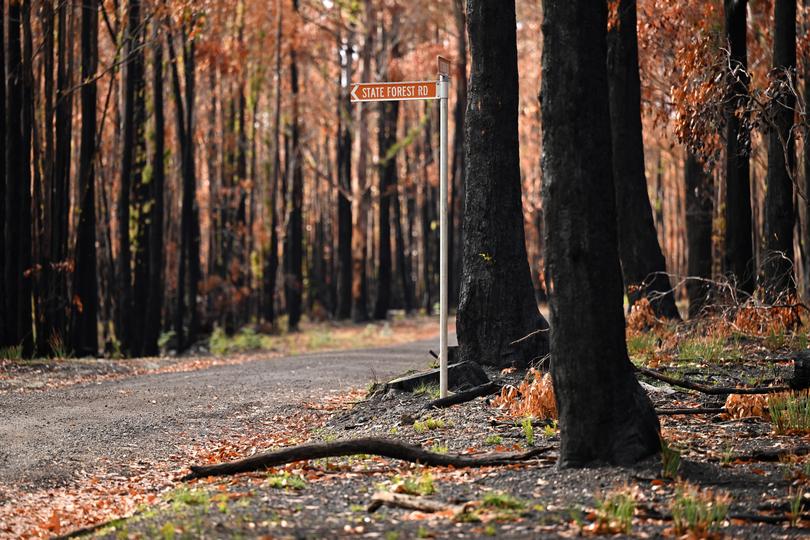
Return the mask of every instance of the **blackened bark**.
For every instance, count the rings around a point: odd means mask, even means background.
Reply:
[[[6,255],[5,244],[5,228],[6,222],[5,203],[7,179],[6,160],[6,118],[8,113],[6,107],[6,82],[7,78],[5,66],[6,53],[5,40],[5,2],[0,1],[0,113],[0,162],[0,237],[3,241],[3,246],[0,246],[0,345],[5,346],[9,344],[6,338],[7,332],[6,322],[7,318],[6,304],[5,259]]]
[[[76,356],[95,356],[98,351],[98,334],[97,321],[98,299],[96,248],[95,189],[95,154],[97,85],[94,79],[98,62],[98,0],[85,0],[81,5],[81,72],[84,83],[81,88],[81,142],[79,158],[79,212],[77,232],[72,308],[72,347]]]
[[[153,33],[152,82],[154,135],[154,143],[152,159],[152,176],[149,187],[148,223],[147,227],[149,248],[147,274],[146,299],[144,313],[143,340],[140,353],[147,356],[157,355],[159,351],[158,345],[161,329],[163,298],[163,244],[165,161],[165,121],[163,91],[163,49],[158,29],[156,24]]]
[[[290,51],[290,79],[293,107],[291,123],[289,127],[291,147],[291,154],[288,158],[288,162],[291,168],[290,214],[285,239],[284,259],[285,273],[284,286],[288,317],[288,330],[297,331],[301,316],[303,285],[303,221],[302,217],[303,195],[303,183],[302,156],[300,147],[299,108],[299,90],[297,52],[293,46]],[[293,9],[298,13],[298,0],[293,0]]]
[[[270,179],[270,198],[268,202],[270,217],[270,238],[263,270],[263,287],[264,291],[263,312],[264,320],[270,323],[274,322],[276,314],[275,309],[276,285],[278,266],[278,194],[281,170],[280,141],[281,95],[282,89],[281,64],[281,42],[283,19],[282,1],[280,0],[276,3],[277,16],[275,62],[275,78],[276,84],[273,129],[273,167]]]
[[[461,358],[483,364],[500,366],[508,362],[523,364],[544,356],[549,351],[546,332],[536,333],[533,339],[526,340],[517,355],[504,356],[509,343],[548,326],[535,303],[525,244],[519,160],[518,123],[518,83],[515,4],[513,0],[494,2],[471,0],[466,7],[472,63],[466,118],[465,159],[467,163],[464,220],[464,266],[457,320],[457,329]]]
[[[6,174],[4,243],[5,255],[4,275],[6,299],[5,309],[6,323],[6,345],[23,345],[23,354],[30,355],[33,348],[31,318],[31,278],[25,272],[30,269],[32,260],[31,241],[31,162],[30,133],[33,108],[29,74],[30,51],[26,51],[22,29],[25,19],[30,16],[30,1],[8,3],[6,62]]]
[[[336,318],[340,320],[348,319],[351,315],[352,287],[352,208],[349,196],[351,188],[352,125],[348,89],[348,83],[351,79],[352,71],[352,34],[350,34],[343,50],[342,65],[342,77],[346,82],[346,86],[340,81],[340,97],[338,103],[338,146],[337,157],[338,179],[338,234],[337,297]]]
[[[391,203],[394,210],[393,221],[395,237],[395,247],[397,255],[397,272],[399,275],[403,298],[403,307],[406,314],[411,313],[415,308],[416,303],[415,298],[414,286],[411,271],[411,262],[410,251],[406,251],[405,241],[402,224],[402,220],[401,203],[398,189],[392,192],[392,199]]]
[[[607,57],[612,137],[613,168],[618,221],[619,251],[626,293],[631,306],[640,299],[647,297],[657,316],[674,319],[680,319],[662,251],[655,228],[647,188],[641,118],[641,104],[636,15],[636,0],[620,0],[618,24],[608,33],[608,53]]]
[[[450,203],[448,215],[450,226],[448,233],[448,247],[450,251],[448,259],[448,272],[449,302],[452,307],[458,305],[463,262],[463,248],[464,242],[463,231],[464,189],[465,168],[464,153],[464,127],[467,102],[467,51],[466,20],[463,0],[453,0],[453,9],[456,37],[456,55],[455,64],[456,70],[452,83],[456,91],[456,101],[453,113],[454,128],[453,145],[453,159],[451,173],[452,177],[450,185]]]
[[[791,91],[785,90],[776,98],[774,121],[768,136],[768,165],[765,202],[765,247],[763,257],[763,273],[761,285],[765,288],[768,297],[774,299],[780,294],[793,292],[795,288],[793,269],[793,237],[794,217],[792,176],[795,172],[795,141],[793,133],[795,97]],[[774,30],[773,65],[777,77],[795,79],[796,59],[796,0],[776,0],[774,10]]]
[[[393,191],[397,190],[397,165],[396,154],[391,154],[396,143],[399,106],[399,102],[380,102],[378,138],[379,188],[378,225],[378,262],[377,293],[373,315],[374,319],[385,319],[391,302],[391,286],[392,268],[391,245],[391,222],[390,211]],[[396,45],[392,52],[392,57],[397,58]],[[387,81],[388,76],[382,76]]]
[[[132,282],[132,241],[130,237],[131,221],[131,206],[133,202],[139,206],[144,202],[142,179],[144,148],[143,124],[145,120],[143,32],[140,0],[129,0],[124,55],[127,60],[123,68],[124,88],[124,110],[122,120],[122,133],[120,189],[116,214],[117,218],[119,247],[116,272],[116,310],[115,327],[116,335],[125,354],[132,354],[134,344],[140,341],[142,321],[138,321],[134,314],[144,311],[142,302],[146,296],[143,290],[136,291],[137,295],[133,297]],[[137,280],[139,287],[143,285],[146,264],[145,237],[135,239],[135,248],[141,252],[134,255],[141,274]],[[140,305],[136,308],[136,299]]]
[[[753,259],[753,236],[750,185],[750,167],[749,163],[750,137],[747,129],[735,112],[744,102],[748,93],[747,54],[747,0],[725,0],[725,30],[730,52],[730,59],[733,75],[726,115],[726,168],[725,237],[724,272],[735,280],[737,289],[748,294],[754,293],[755,270]]]
[[[687,283],[687,293],[689,301],[689,318],[697,317],[708,302],[711,289],[707,280],[712,277],[712,226],[713,204],[713,186],[711,176],[705,172],[703,166],[692,153],[688,152],[685,164],[687,249],[688,259],[687,266],[690,279]]]
[[[542,75],[543,167],[547,273],[551,304],[551,369],[559,414],[561,437],[559,466],[575,467],[597,462],[628,465],[660,450],[658,421],[649,398],[637,382],[626,351],[614,186],[611,177],[612,165],[608,78],[605,60],[606,50],[607,10],[604,2],[596,6],[586,0],[544,0]]]

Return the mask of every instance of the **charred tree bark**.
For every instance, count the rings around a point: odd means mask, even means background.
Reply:
[[[291,156],[287,157],[291,172],[290,213],[287,232],[285,236],[284,257],[285,274],[284,285],[288,317],[288,330],[297,331],[301,316],[303,287],[303,219],[302,215],[303,197],[303,183],[302,156],[300,146],[299,121],[299,90],[297,52],[294,46],[290,51],[290,80],[293,103],[292,119],[289,127],[291,147]],[[298,0],[293,0],[294,12],[298,13]]]
[[[747,0],[725,0],[725,30],[729,48],[733,77],[726,116],[726,167],[725,238],[724,271],[735,280],[737,289],[750,295],[754,290],[755,271],[753,257],[753,232],[750,187],[750,136],[747,129],[735,112],[742,104],[748,95],[747,52]]]
[[[647,188],[641,118],[641,104],[635,0],[622,0],[619,5],[619,16],[616,26],[608,33],[608,75],[612,136],[613,171],[616,194],[616,212],[618,217],[619,251],[626,293],[631,306],[642,298],[648,298],[656,314],[660,317],[680,319],[662,251],[655,228]]]
[[[281,66],[281,42],[283,19],[282,1],[280,0],[276,3],[277,15],[275,63],[275,75],[276,85],[273,126],[273,156],[272,175],[270,179],[270,198],[268,202],[270,217],[270,238],[263,270],[264,308],[264,319],[272,324],[275,320],[276,314],[275,309],[276,283],[279,260],[278,259],[278,194],[281,170],[280,143],[281,95],[282,89]]]
[[[156,25],[153,34],[152,85],[153,100],[154,142],[152,161],[152,175],[149,185],[149,202],[147,214],[147,234],[145,238],[149,245],[147,264],[147,274],[146,297],[143,314],[144,318],[142,340],[139,353],[148,357],[159,353],[158,342],[161,331],[161,318],[163,302],[163,251],[164,195],[165,173],[164,157],[165,151],[165,122],[163,93],[164,89],[163,78],[163,49],[158,30]]]
[[[462,276],[464,240],[463,236],[464,184],[465,172],[464,149],[465,115],[467,104],[467,52],[466,19],[463,0],[453,0],[453,12],[456,36],[456,57],[455,62],[456,72],[453,82],[456,92],[456,102],[453,113],[454,125],[452,175],[449,213],[448,220],[451,226],[448,232],[448,248],[450,252],[448,259],[449,302],[452,307],[458,305]]]
[[[794,225],[793,186],[793,176],[795,172],[795,141],[793,133],[795,96],[788,89],[777,96],[776,113],[768,137],[768,165],[765,202],[765,243],[762,280],[760,285],[764,287],[768,298],[774,300],[781,294],[795,292],[795,283],[793,271],[793,229]],[[796,66],[796,0],[776,0],[774,10],[774,31],[773,66],[778,78],[795,80]]]
[[[340,97],[338,101],[338,141],[337,158],[338,180],[338,202],[337,295],[336,318],[340,320],[348,319],[351,315],[352,294],[352,203],[350,199],[351,185],[352,126],[348,89],[348,83],[351,79],[352,71],[352,33],[343,47],[341,79],[346,81],[346,86],[340,81]]]
[[[30,15],[30,0],[8,3],[6,61],[6,159],[5,226],[4,230],[6,303],[5,308],[7,345],[22,345],[24,354],[29,355],[33,352],[31,299],[32,285],[31,274],[26,275],[32,264],[31,227],[31,131],[33,107],[31,82],[29,73],[31,56],[30,45],[22,29]]]
[[[96,116],[97,85],[95,78],[98,61],[98,0],[85,0],[81,5],[81,71],[83,83],[80,92],[82,121],[81,128],[81,142],[79,156],[79,195],[78,206],[79,210],[75,256],[76,264],[73,276],[72,321],[72,349],[77,356],[95,356],[98,351],[98,335],[97,320],[98,298],[96,247],[95,190]]]
[[[472,60],[472,67],[466,117],[465,159],[467,163],[464,220],[464,266],[457,320],[457,328],[461,359],[490,365],[525,364],[547,353],[547,335],[541,332],[525,342],[514,357],[504,356],[509,343],[547,325],[536,305],[525,245],[518,144],[518,83],[515,5],[513,0],[494,3],[481,0],[471,0],[467,6],[467,18]]]
[[[0,1],[0,113],[0,162],[0,237],[3,241],[3,246],[0,246],[0,346],[8,346],[10,341],[7,337],[8,332],[7,327],[6,289],[5,274],[6,257],[5,240],[6,212],[5,210],[6,192],[8,182],[6,164],[6,143],[7,131],[6,118],[8,114],[6,98],[6,87],[7,83],[6,62],[5,21],[6,21],[5,2]]]
[[[584,0],[557,1],[544,0],[542,75],[543,166],[547,272],[551,304],[551,368],[560,420],[561,438],[559,466],[578,467],[597,462],[628,464],[660,451],[658,420],[651,402],[635,378],[626,350],[614,185],[612,181],[611,133],[606,55],[607,8],[604,2],[596,6]]]
[[[116,212],[118,227],[119,248],[116,272],[116,318],[115,323],[116,335],[125,354],[132,354],[134,344],[140,339],[140,324],[134,316],[136,312],[135,299],[132,288],[132,240],[130,236],[131,204],[140,206],[143,195],[142,179],[144,148],[143,124],[145,120],[143,32],[140,0],[129,0],[124,55],[127,60],[123,67],[124,90],[124,109],[122,121],[122,134],[120,188]],[[143,270],[145,266],[145,250],[135,255],[137,265]],[[146,247],[141,237],[135,241],[137,251]],[[137,291],[140,299],[145,297],[142,291]],[[143,280],[143,274],[138,281],[140,285]]]
[[[712,178],[704,170],[703,166],[691,152],[688,152],[684,169],[686,188],[686,216],[688,267],[688,274],[691,279],[687,283],[687,293],[689,301],[689,318],[697,317],[708,302],[712,290],[707,280],[712,278],[712,235],[713,191]]]

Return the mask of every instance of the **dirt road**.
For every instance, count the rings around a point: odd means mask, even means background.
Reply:
[[[157,374],[36,392],[0,395],[0,484],[22,490],[65,485],[80,470],[90,471],[100,463],[109,468],[139,460],[150,461],[173,453],[181,445],[213,439],[223,431],[237,429],[252,421],[290,413],[306,401],[314,401],[332,392],[362,387],[375,380],[382,380],[410,369],[425,368],[429,361],[427,350],[435,345],[434,341],[422,341],[390,348],[319,353],[279,358],[263,358],[259,355],[255,361],[190,372]]]

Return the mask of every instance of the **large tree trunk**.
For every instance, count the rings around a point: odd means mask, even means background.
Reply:
[[[712,237],[713,191],[712,177],[704,171],[703,166],[691,152],[687,152],[687,156],[684,169],[686,188],[686,218],[688,266],[688,274],[690,278],[687,284],[687,293],[689,301],[689,318],[696,317],[707,304],[711,290],[708,281],[712,276]]]
[[[448,220],[450,225],[448,233],[448,248],[450,252],[448,256],[449,301],[450,305],[458,305],[463,262],[463,248],[464,242],[463,231],[464,189],[465,168],[464,149],[465,114],[467,103],[467,51],[466,20],[463,0],[453,0],[453,12],[456,36],[456,56],[455,63],[456,71],[453,83],[456,90],[456,101],[453,113],[454,127],[453,146],[452,179],[450,185],[450,202]]]
[[[747,59],[747,0],[725,0],[725,30],[730,50],[730,58],[734,76],[726,117],[726,165],[725,240],[724,271],[736,281],[737,289],[748,294],[753,293],[755,273],[753,257],[753,237],[749,165],[750,142],[748,130],[734,112],[744,103],[748,90]]]
[[[795,96],[787,90],[777,97],[778,103],[768,138],[768,166],[765,202],[765,248],[763,256],[763,279],[761,285],[766,289],[766,296],[773,300],[783,293],[792,293],[795,289],[793,270],[793,237],[794,217],[792,177],[795,173],[795,137],[791,130],[793,125]],[[774,31],[773,66],[779,78],[792,77],[795,81],[796,55],[796,0],[776,0],[774,10]]]
[[[518,120],[518,84],[515,0],[505,0],[495,3],[482,0],[469,0],[467,7],[467,17],[472,63],[466,118],[466,193],[464,215],[464,265],[457,321],[457,331],[462,359],[500,367],[508,362],[524,364],[544,356],[548,349],[548,335],[544,332],[535,333],[532,339],[525,340],[517,354],[510,357],[504,355],[509,343],[548,326],[537,307],[526,253],[519,164]]]
[[[615,464],[629,464],[659,451],[659,423],[651,402],[636,380],[626,350],[622,301],[622,279],[619,261],[615,193],[612,179],[611,132],[606,61],[607,3],[596,4],[583,0],[544,0],[542,75],[543,165],[547,273],[551,303],[551,368],[561,427],[560,467],[576,467],[599,461]]]
[[[341,78],[347,82],[346,86],[339,82],[340,90],[338,105],[338,142],[337,157],[338,179],[338,202],[337,295],[336,318],[340,320],[347,319],[351,316],[352,291],[352,204],[350,199],[351,185],[352,126],[348,89],[348,83],[351,79],[352,71],[352,49],[353,33],[350,34],[343,48]]]
[[[134,191],[136,204],[140,203],[143,195],[141,186],[144,151],[143,123],[145,119],[143,34],[140,0],[129,0],[124,55],[127,60],[123,67],[124,89],[124,111],[122,121],[122,134],[120,188],[116,212],[118,229],[118,253],[116,273],[116,310],[115,325],[116,335],[125,354],[132,354],[134,342],[138,341],[140,323],[136,319],[135,300],[132,289],[132,240],[130,236],[131,199]],[[140,257],[141,268],[145,267],[143,258],[146,254],[142,251],[136,258]],[[145,249],[145,243],[136,241],[136,250]]]
[[[619,251],[626,293],[631,306],[641,298],[648,298],[656,314],[661,317],[680,319],[662,251],[655,228],[647,188],[641,118],[641,106],[635,0],[622,0],[619,5],[619,19],[608,35],[608,66],[614,178],[618,219]]]
[[[97,320],[98,298],[96,250],[95,187],[96,106],[97,90],[95,79],[98,61],[98,0],[85,0],[81,5],[81,69],[83,84],[81,88],[81,142],[79,158],[79,213],[77,231],[72,307],[72,344],[74,353],[78,356],[95,356],[98,350],[98,335]]]
[[[6,255],[5,244],[5,227],[6,223],[5,202],[7,181],[6,158],[6,138],[7,134],[6,127],[7,108],[6,97],[6,83],[7,77],[5,67],[5,57],[6,53],[5,40],[5,2],[0,1],[0,113],[0,160],[0,240],[3,240],[3,246],[0,246],[0,346],[8,346],[7,335],[7,317],[6,304],[5,259]]]
[[[33,106],[30,73],[30,50],[22,31],[22,27],[30,16],[30,0],[8,3],[6,63],[6,175],[4,244],[5,252],[5,289],[6,345],[23,345],[23,354],[30,355],[33,351],[31,308],[31,296],[32,290],[31,275],[26,275],[32,264],[31,227],[31,131]]]
[[[289,215],[287,232],[285,236],[284,256],[285,276],[284,282],[285,298],[288,316],[288,330],[297,331],[301,316],[303,285],[303,220],[302,216],[303,196],[303,186],[302,155],[300,147],[299,122],[299,92],[297,52],[293,46],[290,51],[290,80],[293,102],[291,123],[289,127],[291,147],[287,159],[291,169],[290,215]],[[297,17],[298,7],[298,0],[293,0],[293,6]]]

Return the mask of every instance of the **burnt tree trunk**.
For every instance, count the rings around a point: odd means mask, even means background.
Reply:
[[[777,96],[776,110],[768,138],[768,165],[765,202],[765,247],[763,257],[763,273],[761,286],[765,287],[767,297],[774,301],[782,293],[792,293],[795,289],[793,270],[793,260],[794,194],[792,177],[795,173],[795,141],[793,132],[795,96],[788,89]],[[791,78],[795,81],[796,57],[796,0],[776,0],[774,10],[774,30],[773,67],[777,77],[784,79]]]
[[[692,153],[688,151],[684,168],[686,191],[686,220],[687,242],[687,268],[689,279],[687,283],[687,293],[689,301],[688,313],[690,318],[698,316],[709,300],[711,288],[707,280],[712,277],[712,226],[713,204],[713,186],[711,176],[705,172],[703,166]]]
[[[467,19],[472,61],[472,66],[466,116],[465,158],[467,163],[464,220],[464,260],[460,299],[457,317],[457,329],[461,359],[490,365],[525,364],[547,353],[547,333],[539,332],[525,342],[516,356],[504,356],[509,343],[547,326],[535,302],[525,244],[519,161],[518,122],[518,84],[515,0],[506,0],[496,3],[479,0],[471,0],[467,6]]]
[[[343,46],[341,79],[347,81],[346,85],[339,81],[340,91],[338,103],[338,139],[337,158],[338,180],[338,207],[337,226],[338,230],[337,265],[337,295],[336,318],[340,320],[351,318],[352,289],[352,204],[350,199],[351,185],[352,123],[348,90],[348,83],[351,79],[352,71],[352,50],[353,34],[349,34],[347,41]]]
[[[165,122],[163,92],[163,49],[156,24],[153,35],[152,86],[153,100],[154,144],[152,160],[152,175],[149,185],[149,197],[147,234],[145,240],[150,244],[148,248],[146,298],[144,309],[143,342],[140,346],[142,355],[151,356],[159,353],[158,342],[161,331],[161,317],[163,301],[163,240],[165,165]]]
[[[729,48],[732,71],[732,81],[726,114],[726,167],[725,238],[724,271],[735,280],[737,289],[751,295],[754,290],[755,269],[753,259],[753,236],[750,184],[750,167],[749,163],[750,141],[748,130],[735,112],[744,102],[748,93],[747,54],[747,0],[725,0],[725,30]]]
[[[278,257],[278,195],[280,179],[281,160],[280,155],[280,129],[282,84],[281,71],[281,42],[283,19],[282,1],[280,0],[276,4],[277,13],[276,30],[275,71],[276,88],[275,97],[273,127],[273,156],[272,175],[270,179],[270,197],[268,202],[270,215],[270,238],[263,270],[264,308],[263,312],[264,320],[272,324],[275,320],[276,314],[275,307],[277,271],[279,262]]]
[[[6,263],[5,234],[6,218],[5,203],[6,191],[8,183],[6,165],[6,141],[7,131],[6,118],[8,114],[6,98],[6,89],[7,79],[5,58],[6,54],[5,37],[6,16],[5,11],[5,2],[0,1],[0,114],[0,152],[0,240],[4,241],[0,249],[0,346],[7,346],[11,340],[7,341],[7,326],[6,297],[5,267]]]
[[[626,350],[614,185],[611,178],[612,164],[608,77],[606,63],[607,8],[604,2],[596,6],[584,0],[557,1],[544,0],[542,75],[543,166],[547,272],[551,304],[551,369],[559,414],[561,437],[559,466],[577,467],[599,462],[628,465],[660,450],[658,420],[651,402],[635,378]]]
[[[464,242],[463,231],[464,189],[465,168],[464,149],[465,114],[467,103],[467,53],[466,20],[463,0],[453,0],[453,12],[456,36],[456,57],[455,62],[456,72],[453,82],[456,92],[456,101],[453,113],[454,128],[453,143],[453,157],[451,173],[449,214],[448,219],[450,226],[448,233],[448,271],[449,303],[452,307],[458,305],[463,262],[463,248]]]
[[[290,212],[287,231],[285,236],[284,255],[285,277],[284,282],[285,298],[288,316],[288,331],[297,331],[301,316],[303,285],[303,220],[302,216],[303,196],[303,185],[302,156],[300,147],[299,108],[299,90],[297,52],[293,46],[290,51],[290,83],[293,102],[291,123],[289,127],[291,155],[286,158],[291,169]],[[298,8],[298,0],[293,0],[293,8],[297,14]]]
[[[81,73],[84,83],[80,89],[81,111],[81,141],[79,155],[79,195],[78,206],[79,210],[75,256],[75,270],[73,275],[72,322],[72,349],[77,356],[96,356],[98,349],[98,330],[97,326],[98,294],[96,250],[95,187],[96,115],[97,84],[95,78],[98,61],[98,0],[85,0],[81,5]]]
[[[619,5],[619,16],[616,26],[609,32],[607,58],[611,116],[613,169],[618,221],[619,251],[626,293],[631,306],[642,298],[648,298],[656,314],[661,317],[680,319],[662,251],[655,228],[647,188],[641,118],[641,104],[635,0],[622,0]]]

